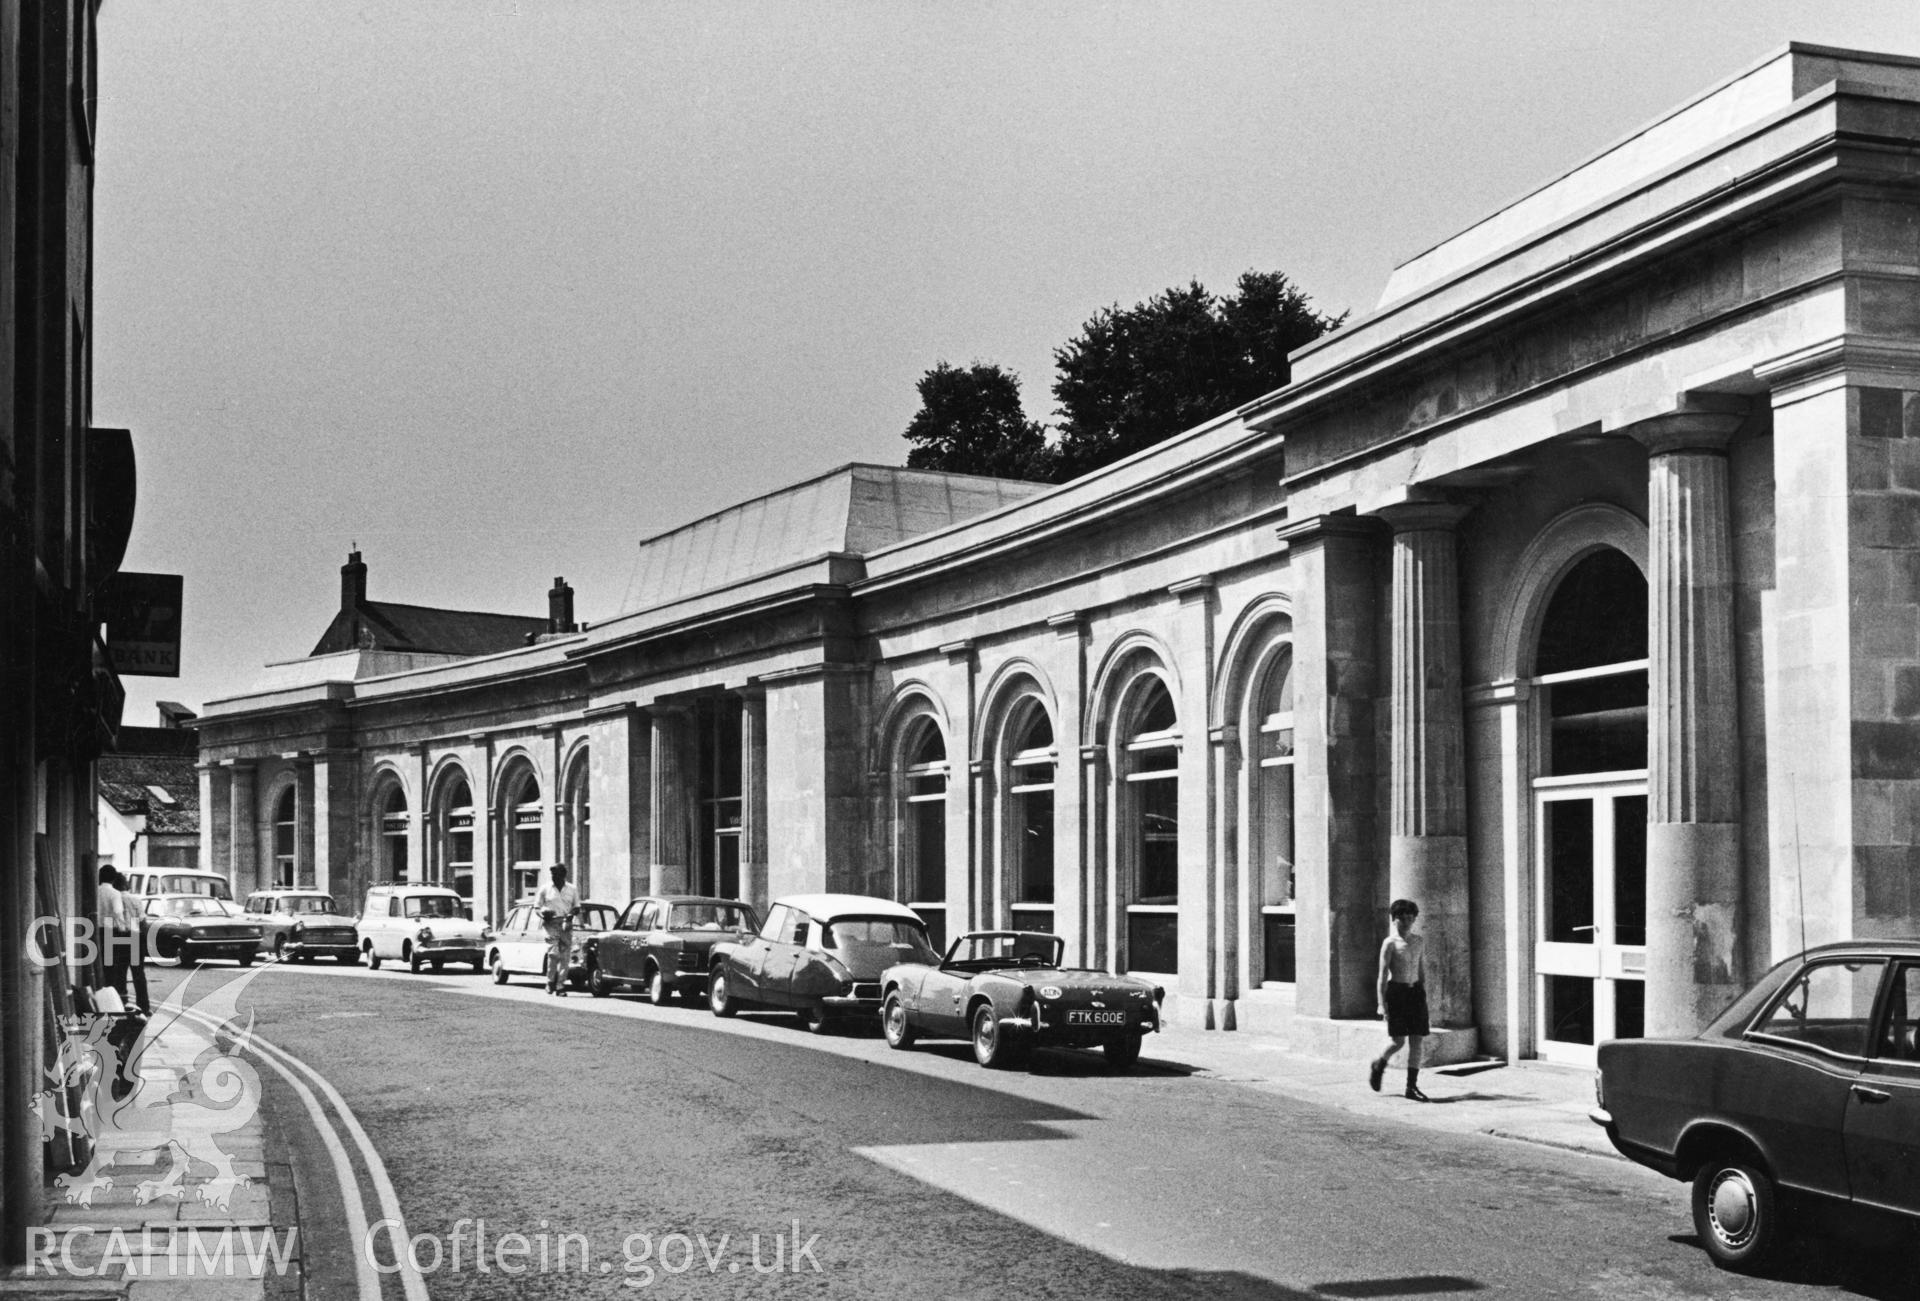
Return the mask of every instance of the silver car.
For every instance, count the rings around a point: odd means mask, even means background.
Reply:
[[[331,895],[317,890],[289,889],[257,892],[245,899],[245,911],[249,920],[259,923],[262,929],[262,949],[275,960],[311,961],[317,956],[332,956],[336,962],[353,966],[359,961],[358,936],[352,916],[342,913]]]

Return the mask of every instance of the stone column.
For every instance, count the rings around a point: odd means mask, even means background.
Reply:
[[[1208,729],[1215,816],[1212,827],[1213,889],[1208,908],[1215,917],[1216,953],[1213,966],[1221,1005],[1217,1028],[1231,1030],[1238,1029],[1236,1005],[1246,973],[1245,919],[1248,915],[1242,856],[1239,852],[1239,833],[1242,826],[1242,751],[1239,727],[1229,724]]]
[[[1116,882],[1108,825],[1109,797],[1105,746],[1087,743],[1079,751],[1083,805],[1081,827],[1084,838],[1084,852],[1088,865],[1084,925],[1087,942],[1087,965],[1102,970],[1109,970],[1118,946],[1117,917],[1113,904]]]
[[[1740,929],[1742,922],[1739,741],[1732,617],[1733,589],[1727,443],[1744,419],[1743,411],[1683,410],[1634,425],[1630,430],[1649,450],[1650,662],[1646,1034],[1655,1036],[1695,1034],[1741,987]]]
[[[230,769],[230,860],[226,867],[233,893],[239,898],[259,888],[258,828],[255,787],[256,770],[251,762],[239,761]]]
[[[355,757],[351,750],[324,750],[314,753],[311,768],[311,787],[313,798],[312,868],[314,889],[330,892],[341,891],[345,894],[336,900],[344,911],[357,912],[365,884],[352,874],[354,805],[351,782]]]
[[[1185,996],[1203,1000],[1202,1028],[1220,1029],[1230,1014],[1224,1004],[1223,964],[1231,960],[1234,938],[1222,931],[1218,892],[1220,882],[1214,851],[1214,766],[1208,734],[1213,657],[1213,578],[1204,575],[1175,583],[1167,591],[1181,603],[1169,650],[1181,667],[1175,708],[1182,737],[1178,762],[1179,991]]]
[[[966,895],[966,929],[992,929],[1001,925],[996,915],[998,892],[994,884],[999,873],[996,803],[990,762],[978,757],[968,760],[967,767],[974,859],[969,865]],[[950,937],[958,933],[949,919]]]
[[[970,640],[941,647],[947,661],[946,681],[958,684],[949,699],[949,720],[951,732],[947,739],[945,934],[948,942],[969,929],[976,849],[975,822],[979,789],[971,775],[970,759],[976,748],[975,738],[977,669]]]
[[[1281,526],[1276,535],[1289,548],[1289,578],[1294,597],[1295,652],[1297,1008],[1298,1016],[1324,1019],[1373,1016],[1380,926],[1375,899],[1380,846],[1375,813],[1375,696],[1378,690],[1375,521],[1322,515]]]
[[[1466,508],[1444,503],[1410,503],[1381,512],[1393,530],[1391,581],[1391,757],[1390,894],[1417,902],[1426,943],[1425,973],[1430,1006],[1435,1025],[1465,1026],[1473,1023],[1471,926],[1467,848],[1459,588],[1455,529]]]
[[[1084,727],[1085,689],[1085,619],[1077,612],[1063,612],[1048,617],[1047,626],[1056,634],[1049,646],[1051,674],[1056,690],[1054,793],[1055,930],[1065,942],[1065,962],[1083,966],[1092,943],[1086,929],[1085,897],[1090,885],[1087,843],[1082,834],[1085,797],[1084,770],[1075,760]]]
[[[768,885],[767,715],[765,690],[750,688],[743,691],[742,730],[742,769],[741,896],[764,912],[771,898]]]
[[[201,822],[199,867],[203,870],[225,874],[231,871],[231,820],[230,767],[216,764],[198,765]]]
[[[295,761],[294,886],[301,888],[312,888],[315,880],[314,854],[315,842],[315,775],[312,755],[303,755]]]
[[[689,718],[685,708],[656,705],[650,711],[652,730],[651,756],[652,804],[650,820],[650,893],[670,893],[684,891],[689,885],[690,858],[688,773],[685,753]]]

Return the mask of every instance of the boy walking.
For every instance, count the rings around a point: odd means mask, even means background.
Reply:
[[[1380,949],[1378,976],[1378,1013],[1384,1017],[1391,1044],[1369,1065],[1369,1085],[1376,1093],[1381,1090],[1383,1077],[1391,1058],[1410,1040],[1405,1098],[1421,1103],[1430,1099],[1417,1087],[1423,1040],[1431,1031],[1424,982],[1424,937],[1411,933],[1419,912],[1416,902],[1398,898],[1389,907],[1391,929]]]

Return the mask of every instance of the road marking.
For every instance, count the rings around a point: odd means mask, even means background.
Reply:
[[[356,1176],[334,1128],[310,1090],[287,1069],[301,1072],[327,1097],[358,1147],[386,1219],[395,1224],[388,1237],[396,1244],[411,1243],[397,1196],[380,1155],[350,1107],[336,1089],[312,1067],[256,1034],[250,1034],[250,1044],[299,1094],[331,1155],[346,1205],[350,1231],[355,1235],[355,1267],[362,1301],[381,1301],[380,1281],[369,1256],[370,1230]],[[403,1247],[395,1252],[406,1301],[430,1301],[422,1276],[413,1266],[410,1252]],[[187,1014],[210,1026],[227,1027],[227,1022],[187,1009]]]

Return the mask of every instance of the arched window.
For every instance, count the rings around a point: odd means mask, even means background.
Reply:
[[[1145,674],[1124,715],[1115,767],[1120,776],[1120,842],[1127,885],[1127,965],[1129,970],[1170,973],[1177,971],[1179,915],[1179,732],[1172,698],[1161,678]]]
[[[504,830],[508,902],[517,901],[536,891],[544,882],[545,861],[542,826],[541,790],[538,779],[531,767],[522,765],[509,779],[503,791],[501,807]]]
[[[568,773],[564,805],[567,814],[562,824],[565,841],[563,859],[568,864],[570,877],[583,900],[588,896],[590,885],[591,855],[589,777],[588,752],[583,750],[576,755]]]
[[[1292,654],[1282,652],[1266,672],[1256,704],[1257,729],[1254,750],[1256,764],[1252,774],[1252,853],[1257,865],[1263,935],[1262,981],[1290,983],[1295,980],[1294,720]]]
[[[1056,928],[1053,908],[1055,879],[1054,831],[1056,750],[1052,722],[1042,701],[1031,697],[1014,708],[1006,733],[1008,740],[1003,775],[1006,884],[1010,923],[1014,928],[1050,932]]]
[[[293,888],[296,884],[296,791],[294,786],[288,785],[276,800],[273,821],[273,885],[277,888]]]
[[[1537,1031],[1541,1056],[1591,1064],[1594,1046],[1604,1039],[1639,1037],[1644,1027],[1649,711],[1648,652],[1649,588],[1639,567],[1622,551],[1603,546],[1578,561],[1562,575],[1541,619],[1532,682],[1538,703],[1541,768],[1534,782],[1537,848]]]
[[[380,880],[398,884],[408,883],[410,867],[408,853],[409,814],[404,790],[396,783],[392,784],[379,807]]]
[[[433,883],[451,887],[469,901],[473,898],[474,885],[473,876],[475,816],[470,784],[464,776],[457,773],[448,777],[440,787],[433,823],[435,841],[430,871]]]
[[[907,725],[894,785],[900,803],[897,812],[898,889],[900,898],[920,915],[936,948],[944,952],[946,940],[946,809],[948,770],[945,740],[934,717],[923,715]]]

